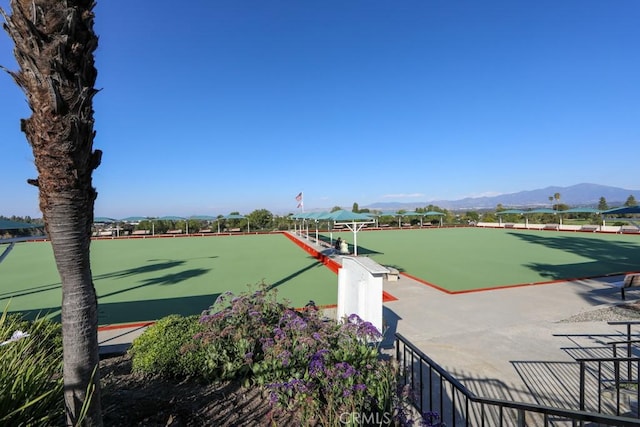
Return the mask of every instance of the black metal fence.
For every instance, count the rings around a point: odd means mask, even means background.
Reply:
[[[579,426],[590,427],[601,426],[636,427],[640,425],[637,418],[567,409],[478,397],[399,333],[396,333],[396,357],[403,375],[404,386],[408,388],[409,397],[416,408],[422,415],[433,411],[439,415],[443,426],[451,427],[460,426],[496,427],[501,426]]]
[[[575,359],[580,365],[580,385],[579,408],[583,410],[607,414],[631,416],[639,418],[638,405],[640,401],[640,358],[632,357],[616,357],[612,358],[595,358]],[[637,425],[640,425],[640,420],[636,420]]]

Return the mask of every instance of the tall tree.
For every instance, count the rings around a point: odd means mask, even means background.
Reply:
[[[94,0],[10,0],[11,15],[0,9],[5,21],[4,27],[14,42],[14,52],[19,68],[16,72],[8,71],[25,94],[32,113],[31,118],[21,120],[21,127],[33,151],[38,178],[27,181],[39,188],[39,202],[62,284],[62,322],[66,421],[68,425],[78,425],[83,404],[88,404],[84,425],[102,425],[98,367],[97,314],[97,299],[90,266],[90,240],[96,191],[92,185],[92,172],[100,164],[101,152],[93,149],[94,132],[93,97],[97,92],[94,88],[97,74],[93,54],[99,40],[93,30],[94,12]]]
[[[555,194],[554,192],[553,198],[555,199],[556,203],[556,210],[560,210],[558,208],[560,197],[561,199],[561,194],[556,192]]]
[[[352,206],[352,212],[357,213],[359,213],[359,204],[356,202],[354,202]]]
[[[633,206],[637,206],[637,202],[634,196],[630,194],[624,204],[624,206],[630,207]]]
[[[601,197],[599,200],[599,202],[597,208],[599,211],[603,211],[608,209],[608,205],[605,197]]]

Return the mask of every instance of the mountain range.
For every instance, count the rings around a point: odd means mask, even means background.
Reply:
[[[528,208],[551,207],[556,201],[549,201],[549,197],[557,193],[561,194],[558,202],[572,207],[597,206],[601,197],[605,198],[609,207],[622,206],[631,194],[636,200],[640,201],[640,190],[632,190],[609,186],[585,183],[575,185],[566,187],[552,186],[540,189],[530,190],[488,197],[465,198],[457,200],[436,200],[425,202],[404,203],[398,202],[377,202],[364,207],[369,209],[386,210],[412,209],[432,205],[451,210],[474,209],[493,209],[500,203],[506,208]]]

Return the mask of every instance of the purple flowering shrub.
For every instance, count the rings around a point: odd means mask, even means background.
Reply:
[[[354,315],[340,323],[333,321],[323,321],[314,309],[300,313],[291,310],[285,313],[275,331],[273,340],[266,340],[264,348],[264,359],[255,366],[256,380],[270,390],[271,401],[278,406],[290,410],[299,410],[305,418],[319,420],[322,425],[336,425],[343,414],[358,414],[391,411],[391,397],[395,375],[394,371],[389,363],[380,359],[378,349],[368,343],[381,337],[375,327]]]
[[[262,387],[267,391],[274,410],[297,412],[302,424],[338,425],[342,424],[363,425],[363,420],[375,420],[378,425],[407,424],[406,403],[398,402],[402,397],[397,391],[398,378],[395,366],[390,362],[382,359],[375,343],[380,341],[382,335],[372,324],[352,315],[340,322],[323,318],[320,311],[312,304],[302,311],[296,311],[277,301],[275,291],[267,291],[263,284],[259,290],[236,296],[230,293],[222,294],[213,306],[199,319],[203,330],[195,337],[205,354],[206,364],[203,375],[211,380],[239,378]]]
[[[286,309],[285,305],[277,301],[275,291],[267,292],[263,284],[257,291],[236,296],[229,292],[220,295],[212,307],[201,316],[200,321],[203,331],[194,337],[199,341],[205,353],[205,366],[203,370],[203,376],[211,380],[241,378],[249,379],[254,361],[262,359],[262,340],[266,337],[272,335],[272,329]]]

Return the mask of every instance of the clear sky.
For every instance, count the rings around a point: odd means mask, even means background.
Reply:
[[[420,202],[504,193],[587,182],[640,190],[637,158],[640,151],[640,1],[636,0],[465,0],[191,0],[185,3],[162,0],[98,0],[95,27],[100,40],[96,55],[99,94],[94,98],[96,139],[93,146],[104,151],[102,164],[93,175],[97,190],[96,217],[217,215],[237,211],[245,214],[262,207],[277,213],[297,212],[295,196],[303,190],[305,209],[362,206],[375,202]],[[2,152],[0,214],[40,216],[36,189],[25,182],[36,175],[30,148],[19,130],[19,119],[30,115],[24,96],[7,74],[0,74],[0,131]],[[3,31],[0,35],[0,65],[16,70],[10,38]],[[8,11],[8,0],[0,0],[1,7]]]

